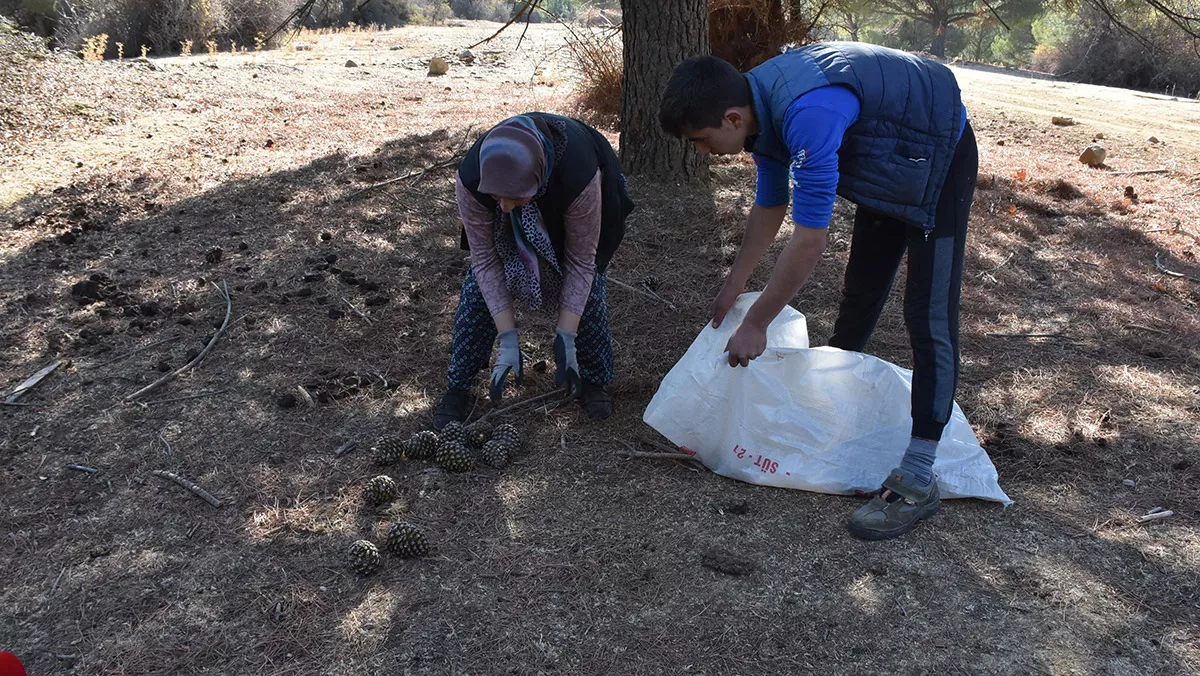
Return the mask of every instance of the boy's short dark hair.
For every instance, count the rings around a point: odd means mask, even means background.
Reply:
[[[666,134],[679,138],[687,131],[721,126],[724,115],[728,108],[751,105],[752,101],[750,87],[744,76],[731,64],[715,56],[697,56],[685,60],[676,67],[665,88],[659,110],[659,121]]]

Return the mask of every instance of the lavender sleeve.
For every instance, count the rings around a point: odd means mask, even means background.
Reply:
[[[561,307],[573,313],[581,316],[591,291],[595,270],[595,258],[600,233],[602,208],[601,189],[601,173],[598,169],[593,178],[576,199],[572,202],[565,215],[565,240]]]
[[[512,296],[507,287],[502,263],[496,251],[493,239],[493,213],[486,207],[478,202],[473,195],[463,184],[460,176],[456,181],[456,200],[470,249],[470,265],[488,309],[492,316],[512,307]]]

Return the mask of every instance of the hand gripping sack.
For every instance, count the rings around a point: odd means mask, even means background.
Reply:
[[[644,414],[644,421],[718,474],[756,484],[840,494],[877,490],[889,471],[898,465],[911,435],[911,372],[872,356],[830,347],[809,348],[805,317],[788,306],[768,326],[767,351],[747,368],[730,368],[723,350],[758,294],[742,294],[718,330],[708,324],[663,381]],[[998,484],[997,472],[957,404],[943,435],[934,468],[944,498],[974,497],[1008,504],[1012,502]]]

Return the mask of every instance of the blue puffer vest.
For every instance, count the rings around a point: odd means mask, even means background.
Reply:
[[[849,87],[861,101],[859,120],[846,131],[839,154],[839,181],[837,193],[850,201],[923,228],[932,229],[936,205],[957,144],[963,113],[960,90],[953,73],[942,64],[895,50],[860,43],[834,42],[816,44],[786,52],[745,73],[751,89],[759,135],[748,141],[748,150],[790,164],[791,160],[781,127],[788,107],[800,96],[815,88],[834,85]]]

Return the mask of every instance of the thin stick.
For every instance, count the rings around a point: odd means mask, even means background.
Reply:
[[[1115,176],[1120,175],[1141,175],[1166,173],[1170,170],[1165,167],[1156,169],[1136,170],[1107,172],[1107,175]]]
[[[1171,335],[1166,331],[1138,324],[1127,324],[1126,328],[1142,330],[1159,334],[1164,335]]]
[[[1155,265],[1158,270],[1163,273],[1170,276],[1187,279],[1187,280],[1195,282],[1200,282],[1200,280],[1178,272],[1167,269],[1161,262],[1160,258],[1161,252],[1155,252]]]
[[[1000,333],[990,332],[985,334],[986,336],[991,337],[1016,338],[1054,338],[1065,337],[1063,333]]]
[[[184,336],[174,336],[142,346],[111,360],[98,364],[85,367],[83,368],[99,368],[121,361],[141,352],[165,343],[176,341]]]
[[[165,375],[149,385],[125,397],[124,401],[129,402],[158,388],[169,381],[200,363],[206,356],[226,329],[229,323],[232,307],[231,297],[226,283],[223,279],[221,290],[226,301],[226,312],[222,325],[199,354],[185,365]]]
[[[695,461],[693,457],[680,453],[656,452],[651,452],[631,450],[617,450],[616,454],[623,457],[672,460],[687,461]]]
[[[1138,519],[1138,523],[1147,523],[1153,521],[1170,517],[1174,515],[1173,510],[1162,511],[1145,515]]]
[[[637,288],[624,283],[610,276],[607,279],[618,286],[642,295],[655,300],[664,304],[673,311],[677,311],[677,307],[672,303],[666,300],[654,292]]]
[[[91,467],[82,465],[72,464],[65,465],[67,469],[72,470],[82,471],[91,474],[99,472],[101,470]]]
[[[52,588],[50,591],[50,595],[53,595],[56,591],[61,580],[65,572],[66,567],[64,566],[60,572],[52,586]]]
[[[497,417],[518,409],[535,405],[540,402],[556,397],[560,397],[566,392],[566,388],[560,388],[548,393],[517,402],[504,408],[494,410],[480,417],[477,422],[486,421],[492,418]]]
[[[343,200],[349,200],[365,192],[410,179],[415,183],[421,179],[425,173],[453,165],[462,159],[460,153],[474,126],[472,123],[467,128],[463,139],[455,149],[450,158],[408,173],[404,175],[366,186],[346,196]]]
[[[153,401],[141,402],[145,406],[171,403],[214,396],[226,393],[228,390],[217,390],[219,391],[204,392],[192,395]]]
[[[19,407],[31,407],[35,405],[31,403],[22,403],[16,402],[0,401],[0,406]]]
[[[1008,257],[1003,261],[999,264],[992,268],[982,271],[978,275],[978,277],[982,277],[983,275],[991,273],[996,271],[1003,267],[1014,257],[1015,253],[1010,253]]]
[[[41,369],[18,386],[5,400],[6,404],[15,404],[22,396],[35,387],[60,366],[63,362],[59,360]]]
[[[373,324],[373,321],[369,317],[359,310],[345,298],[340,298],[351,310],[354,314],[361,318],[369,325]]]
[[[705,467],[699,460],[692,456],[679,451],[670,450],[663,452],[653,452],[639,451],[630,443],[621,439],[616,440],[628,449],[623,451],[619,450],[615,453],[622,457],[686,461],[690,469],[694,469],[696,466]],[[650,442],[656,446],[662,448],[665,447],[654,442]]]
[[[354,450],[358,445],[354,442],[347,442],[334,450],[335,457],[340,457]]]
[[[156,476],[170,480],[183,487],[204,500],[214,507],[219,508],[223,504],[220,500],[197,485],[171,472],[160,470],[153,470],[151,473]]]

